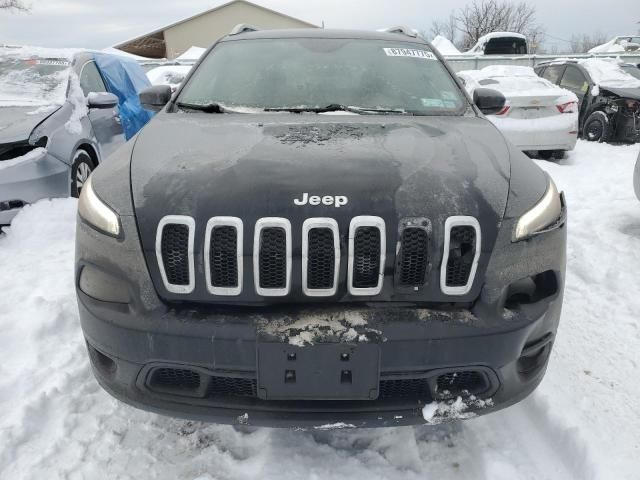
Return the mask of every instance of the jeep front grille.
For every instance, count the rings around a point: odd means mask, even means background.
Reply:
[[[354,218],[350,221],[348,240],[341,241],[339,226],[336,220],[328,218],[311,218],[303,223],[301,249],[294,249],[291,222],[283,218],[264,218],[257,221],[253,234],[253,252],[245,256],[253,258],[252,271],[255,290],[260,297],[285,297],[291,293],[294,250],[302,259],[297,268],[301,267],[302,291],[307,297],[329,297],[337,295],[340,284],[340,272],[347,272],[347,290],[351,296],[370,297],[381,294],[384,282],[387,246],[386,222],[380,217],[363,216]],[[238,296],[243,292],[245,275],[244,257],[245,234],[243,220],[233,217],[214,217],[207,223],[203,242],[198,242],[200,253],[204,250],[203,266],[208,294],[219,296]],[[194,263],[194,241],[196,226],[194,218],[182,216],[167,216],[160,221],[156,236],[156,258],[165,288],[171,293],[185,295],[194,292],[196,285],[196,267]],[[479,224],[474,217],[450,217],[445,224],[444,250],[440,270],[440,286],[444,294],[454,296],[465,295],[470,292],[474,282],[481,251],[481,233]],[[430,250],[433,241],[429,228],[405,223],[400,231],[395,261],[395,287],[397,292],[407,295],[418,291],[428,283],[431,261],[434,256]],[[348,265],[341,270],[342,246],[348,249]]]
[[[480,224],[474,217],[450,217],[445,223],[445,249],[441,272],[441,288],[444,293],[450,295],[465,295],[471,290],[478,264],[481,248]]]

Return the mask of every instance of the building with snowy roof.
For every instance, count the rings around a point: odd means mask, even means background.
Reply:
[[[207,47],[229,32],[238,24],[250,24],[265,29],[316,28],[318,26],[255,4],[245,0],[235,0],[210,10],[124,42],[115,46],[119,50],[132,54],[150,58],[162,58],[175,59],[189,50],[192,46]]]

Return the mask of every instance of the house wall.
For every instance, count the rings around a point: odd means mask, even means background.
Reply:
[[[167,58],[172,59],[178,57],[192,46],[208,47],[221,37],[227,34],[238,24],[251,24],[266,29],[309,28],[311,26],[304,22],[262,9],[243,2],[236,2],[218,10],[205,14],[169,28],[164,31]]]

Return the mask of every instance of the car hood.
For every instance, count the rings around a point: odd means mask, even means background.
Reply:
[[[36,107],[14,107],[0,106],[0,144],[11,143],[27,140],[36,126],[51,115],[57,108],[55,107],[47,109]]]
[[[602,90],[612,93],[622,98],[632,99],[636,100],[640,100],[640,88],[621,88],[601,87],[601,91]]]
[[[427,117],[329,116],[310,114],[221,115],[194,113],[162,113],[139,134],[132,156],[131,167],[132,196],[141,239],[148,261],[154,263],[156,231],[161,218],[170,215],[186,215],[196,219],[196,238],[203,239],[207,221],[216,215],[242,218],[245,226],[245,241],[250,242],[256,220],[266,217],[283,217],[290,220],[294,232],[301,232],[304,219],[329,216],[337,221],[341,232],[348,232],[350,219],[357,216],[379,216],[387,225],[389,249],[395,249],[399,222],[409,218],[428,218],[434,226],[434,238],[444,238],[444,221],[451,216],[473,216],[479,219],[483,229],[483,250],[491,251],[506,208],[510,175],[509,149],[503,137],[484,117]],[[305,194],[322,197],[348,197],[347,205],[295,205]],[[200,252],[203,245],[197,242],[195,249]]]

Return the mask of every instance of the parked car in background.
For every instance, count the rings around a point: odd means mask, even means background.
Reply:
[[[566,59],[540,64],[535,68],[536,73],[547,80],[571,91],[577,95],[579,102],[579,130],[582,137],[590,141],[606,142],[613,141],[634,143],[640,141],[640,80],[632,74],[615,59],[590,58],[582,60]]]
[[[0,48],[0,225],[7,225],[23,206],[44,198],[78,196],[87,178],[100,162],[132,136],[152,117],[141,107],[138,96],[140,90],[150,85],[144,73],[135,61],[103,53],[83,51],[18,48]]]
[[[152,85],[169,85],[174,93],[184,80],[192,68],[192,66],[178,65],[167,65],[157,67],[147,72],[147,76]]]
[[[599,53],[617,53],[634,52],[640,50],[640,35],[627,35],[625,36],[618,36],[606,43],[590,49],[588,53],[594,54]]]
[[[484,55],[524,55],[528,54],[528,44],[525,36],[521,34],[512,32],[494,32],[483,36],[477,41],[476,45],[467,52],[467,54]]]
[[[566,152],[574,149],[577,141],[578,125],[578,99],[575,94],[537,76],[532,68],[516,66],[488,66],[481,70],[462,71],[457,73],[471,96],[477,88],[485,87],[497,90],[506,97],[505,107],[498,112],[486,116],[515,146],[524,151],[537,151],[540,158],[547,159],[562,159]]]

